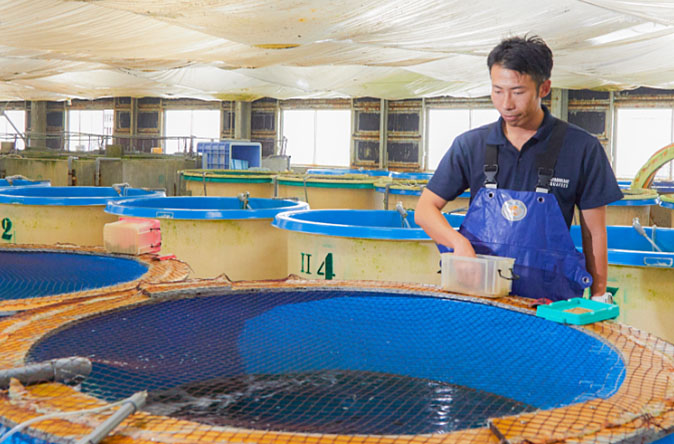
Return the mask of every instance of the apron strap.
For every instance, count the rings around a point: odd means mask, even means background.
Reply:
[[[568,127],[568,123],[557,118],[549,137],[547,146],[545,151],[537,156],[536,163],[538,175],[538,181],[536,185],[536,192],[548,193],[550,188],[550,182],[554,174],[554,169],[560,152],[562,147],[566,131]],[[484,187],[493,189],[498,187],[496,177],[498,170],[498,145],[487,144],[485,151],[485,158],[483,170],[485,176]]]
[[[493,145],[487,144],[486,146],[484,166],[483,169],[485,177],[484,186],[486,188],[490,188],[494,189],[498,187],[497,185],[496,176],[498,172],[498,145]],[[494,126],[498,125],[497,121]]]
[[[548,193],[550,189],[550,182],[554,174],[554,169],[560,152],[562,147],[566,131],[568,127],[568,123],[560,119],[556,120],[548,140],[547,149],[537,156],[536,162],[538,173],[538,181],[536,187],[536,192]]]

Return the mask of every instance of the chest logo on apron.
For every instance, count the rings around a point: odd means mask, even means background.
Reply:
[[[527,208],[525,204],[520,200],[516,199],[511,199],[504,202],[502,206],[501,211],[503,217],[510,221],[517,221],[522,220],[526,216],[527,212]]]

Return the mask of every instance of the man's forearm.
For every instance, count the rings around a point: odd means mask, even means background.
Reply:
[[[607,248],[607,238],[605,220],[605,207],[601,207],[596,209],[584,210],[581,211],[581,228],[583,249],[586,259],[586,267],[588,271],[592,276],[593,280],[591,287],[591,295],[602,295],[606,292],[608,271]]]

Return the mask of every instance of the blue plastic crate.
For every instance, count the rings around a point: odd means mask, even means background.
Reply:
[[[224,140],[216,142],[201,142],[197,143],[197,152],[202,154],[202,169],[244,169],[261,166],[261,144],[257,142],[246,142],[231,140]]]

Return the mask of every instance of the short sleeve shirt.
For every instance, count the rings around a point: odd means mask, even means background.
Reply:
[[[453,200],[467,189],[471,189],[471,200],[485,183],[484,168],[486,144],[498,146],[498,171],[496,179],[499,188],[520,191],[534,191],[538,180],[536,157],[545,152],[555,119],[544,105],[544,118],[541,125],[533,137],[525,143],[521,150],[517,150],[506,138],[503,131],[503,120],[468,131],[458,136],[441,160],[437,169],[427,185],[428,189],[444,199]],[[550,192],[556,197],[567,225],[571,225],[575,206],[582,210],[599,207],[620,200],[623,196],[604,150],[598,139],[576,125],[569,124],[554,170],[550,185]]]

